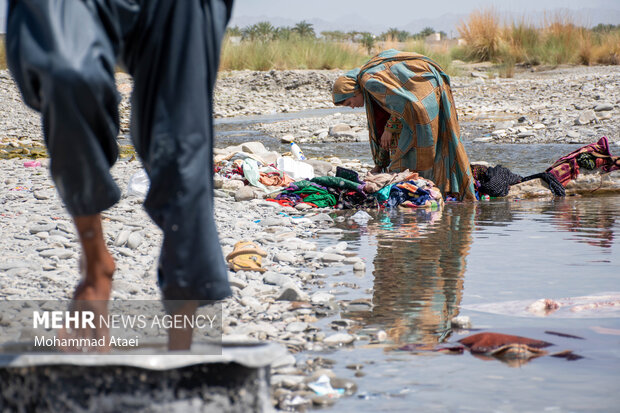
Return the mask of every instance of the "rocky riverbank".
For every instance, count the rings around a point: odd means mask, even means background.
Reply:
[[[608,136],[611,141],[620,141],[620,68],[616,66],[594,67],[573,67],[551,69],[542,72],[522,71],[509,79],[494,77],[490,72],[472,71],[469,76],[453,77],[452,84],[464,140],[485,143],[516,143],[520,144],[543,143],[592,143],[602,136]],[[268,134],[286,140],[294,139],[299,142],[360,141],[369,139],[364,113],[344,112],[324,116],[259,124],[259,128]],[[328,87],[322,93],[328,107],[333,107]]]
[[[463,76],[453,76],[452,83],[455,99],[461,122],[464,140],[487,143],[589,143],[607,135],[613,143],[620,140],[620,66],[581,66],[556,68],[540,71],[524,70],[517,72],[513,78],[500,78],[488,71],[463,69]],[[249,71],[224,72],[220,74],[215,91],[215,117],[227,117],[272,114],[334,107],[331,100],[331,86],[341,71],[294,70],[261,72]],[[333,141],[360,141],[368,139],[364,112],[350,112],[345,108],[342,113],[259,124],[257,128],[274,137],[316,142]],[[0,145],[26,146],[42,142],[39,116],[24,105],[8,71],[2,70],[0,76]],[[121,133],[128,134],[131,84],[130,77],[119,73],[117,81],[122,99],[120,107]]]
[[[350,219],[350,213],[332,214],[333,210],[308,210],[285,207],[261,199],[262,195],[235,180],[216,177],[215,217],[224,254],[229,253],[238,240],[251,240],[267,252],[262,264],[266,272],[228,272],[234,296],[224,301],[223,333],[229,337],[275,341],[286,346],[290,353],[273,367],[274,403],[283,408],[330,404],[335,401],[311,391],[307,384],[324,375],[333,376],[330,361],[319,357],[303,363],[294,355],[300,351],[332,349],[358,341],[378,343],[386,339],[386,332],[350,333],[347,320],[339,320],[323,331],[314,325],[318,319],[350,306],[369,309],[371,302],[338,300],[334,290],[356,286],[324,285],[325,270],[332,267],[365,276],[365,259],[351,252],[347,243],[322,241],[326,236],[339,234]],[[464,139],[487,143],[502,142],[530,143],[571,142],[589,143],[604,135],[616,142],[620,140],[620,67],[584,67],[552,70],[542,73],[522,72],[513,79],[484,78],[488,73],[476,72],[476,76],[454,78],[455,97],[463,123]],[[41,165],[15,158],[1,160],[0,201],[2,207],[0,281],[0,299],[68,299],[78,281],[79,244],[70,218],[62,206],[47,170],[48,159],[40,159]],[[111,172],[124,192],[121,201],[104,214],[108,246],[117,262],[113,299],[159,299],[159,291],[156,285],[156,268],[162,234],[141,208],[142,198],[127,191],[130,177],[140,170],[140,163],[129,156],[122,156]],[[331,84],[339,71],[287,71],[283,72],[236,72],[221,75],[216,92],[216,114],[221,117],[295,111],[331,107]],[[18,150],[31,151],[42,143],[38,114],[26,108],[7,72],[3,70],[0,74],[0,141],[5,153]],[[367,140],[364,113],[344,113],[258,125],[262,130],[281,138],[288,135],[296,140]],[[121,98],[121,132],[127,133],[131,84],[129,77],[119,74],[118,82]],[[327,173],[339,164],[363,172],[369,165],[332,159],[315,166]],[[349,394],[355,391],[355,383],[349,379],[333,377],[331,383]],[[471,136],[468,128],[471,121],[488,129],[489,136]],[[219,147],[215,156],[226,156],[226,150]]]

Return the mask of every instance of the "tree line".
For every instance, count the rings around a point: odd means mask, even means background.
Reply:
[[[239,37],[243,40],[252,41],[288,40],[297,38],[308,39],[316,39],[317,35],[312,24],[304,20],[291,27],[275,27],[270,23],[266,21],[261,22],[241,28],[237,26],[227,28],[227,34],[230,36]],[[389,40],[394,41],[404,42],[408,40],[421,40],[430,35],[436,32],[432,27],[427,27],[416,33],[412,33],[396,28],[391,28],[379,35],[375,35],[369,32],[359,31],[321,31],[320,36],[327,41],[358,42],[362,43],[366,45],[375,41],[385,41]],[[447,37],[446,32],[440,32],[442,39]]]

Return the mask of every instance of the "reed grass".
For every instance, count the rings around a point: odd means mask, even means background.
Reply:
[[[248,41],[234,44],[229,41],[224,42],[220,65],[221,70],[269,70],[274,69],[278,70],[295,69],[342,69],[351,68],[362,65],[369,57],[363,48],[355,44],[322,41],[314,39],[297,39],[293,40],[276,40],[267,42],[255,41]]]
[[[461,22],[457,29],[463,39],[467,42],[467,46],[464,50],[466,60],[491,61],[496,59],[502,42],[502,30],[498,13],[493,9],[484,9],[482,10],[477,10],[470,14],[468,21]]]
[[[617,64],[620,59],[619,48],[620,30],[593,31],[579,26],[567,12],[561,12],[544,16],[542,24],[538,27],[524,18],[507,24],[502,24],[499,15],[491,9],[473,12],[466,21],[461,23],[458,29],[467,44],[451,51],[451,56],[460,60],[491,61],[507,66],[511,63],[535,65],[542,64],[556,65],[563,64]]]

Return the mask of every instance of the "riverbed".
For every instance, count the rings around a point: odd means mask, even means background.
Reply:
[[[618,294],[620,196],[576,197],[551,200],[492,200],[471,205],[449,204],[441,211],[368,211],[373,219],[362,225],[349,220],[354,211],[297,211],[258,199],[235,203],[234,186],[216,191],[215,216],[224,255],[240,240],[252,239],[269,253],[262,262],[268,273],[229,272],[234,296],[223,302],[224,336],[272,341],[286,346],[291,353],[273,369],[274,402],[281,408],[334,402],[314,397],[305,383],[324,373],[344,379],[355,394],[338,399],[330,411],[611,411],[620,400],[615,389],[620,378],[619,319],[617,312],[590,311],[576,316],[522,314],[524,308],[539,298],[557,300],[601,294]],[[619,153],[620,73],[617,67],[562,68],[542,74],[521,73],[514,79],[464,77],[454,79],[455,99],[460,110],[463,138],[470,160],[501,164],[524,176],[542,171],[559,157],[606,134],[611,139],[613,155]],[[308,157],[342,161],[359,160],[363,170],[370,160],[361,111],[334,110],[329,99],[329,84],[338,73],[329,71],[235,72],[220,79],[216,96],[216,149],[255,140],[282,154],[289,149],[282,136],[291,133]],[[78,281],[79,244],[69,217],[63,208],[47,172],[48,160],[43,158],[39,167],[26,167],[21,159],[1,160],[0,202],[3,206],[0,245],[0,299],[68,299]],[[155,277],[161,234],[141,208],[142,199],[128,192],[128,181],[140,168],[140,163],[125,153],[111,171],[123,192],[122,200],[104,214],[107,244],[117,263],[113,299],[159,299]],[[552,342],[549,353],[569,349],[583,358],[571,361],[546,355],[516,366],[493,359],[484,361],[469,354],[445,355],[428,349],[482,331],[516,334]],[[38,115],[24,107],[7,73],[0,71],[0,137],[6,148],[18,149],[43,143]],[[121,75],[118,80],[121,97],[121,143],[127,143],[130,81]],[[355,138],[342,143],[313,138],[344,119]],[[451,319],[466,315],[472,324],[469,329],[456,328]],[[293,302],[280,299],[284,292],[294,296]],[[424,349],[410,350],[423,343]],[[547,332],[581,337],[571,338]]]

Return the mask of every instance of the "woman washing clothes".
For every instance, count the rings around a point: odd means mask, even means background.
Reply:
[[[333,87],[333,104],[354,108],[365,106],[367,117],[371,150],[375,166],[371,172],[400,172],[407,169],[418,172],[420,176],[433,181],[445,197],[451,195],[460,200],[475,200],[473,180],[468,158],[461,141],[456,109],[449,83],[449,78],[435,62],[423,55],[390,49],[382,52],[369,60],[363,67],[352,70],[337,79]]]

